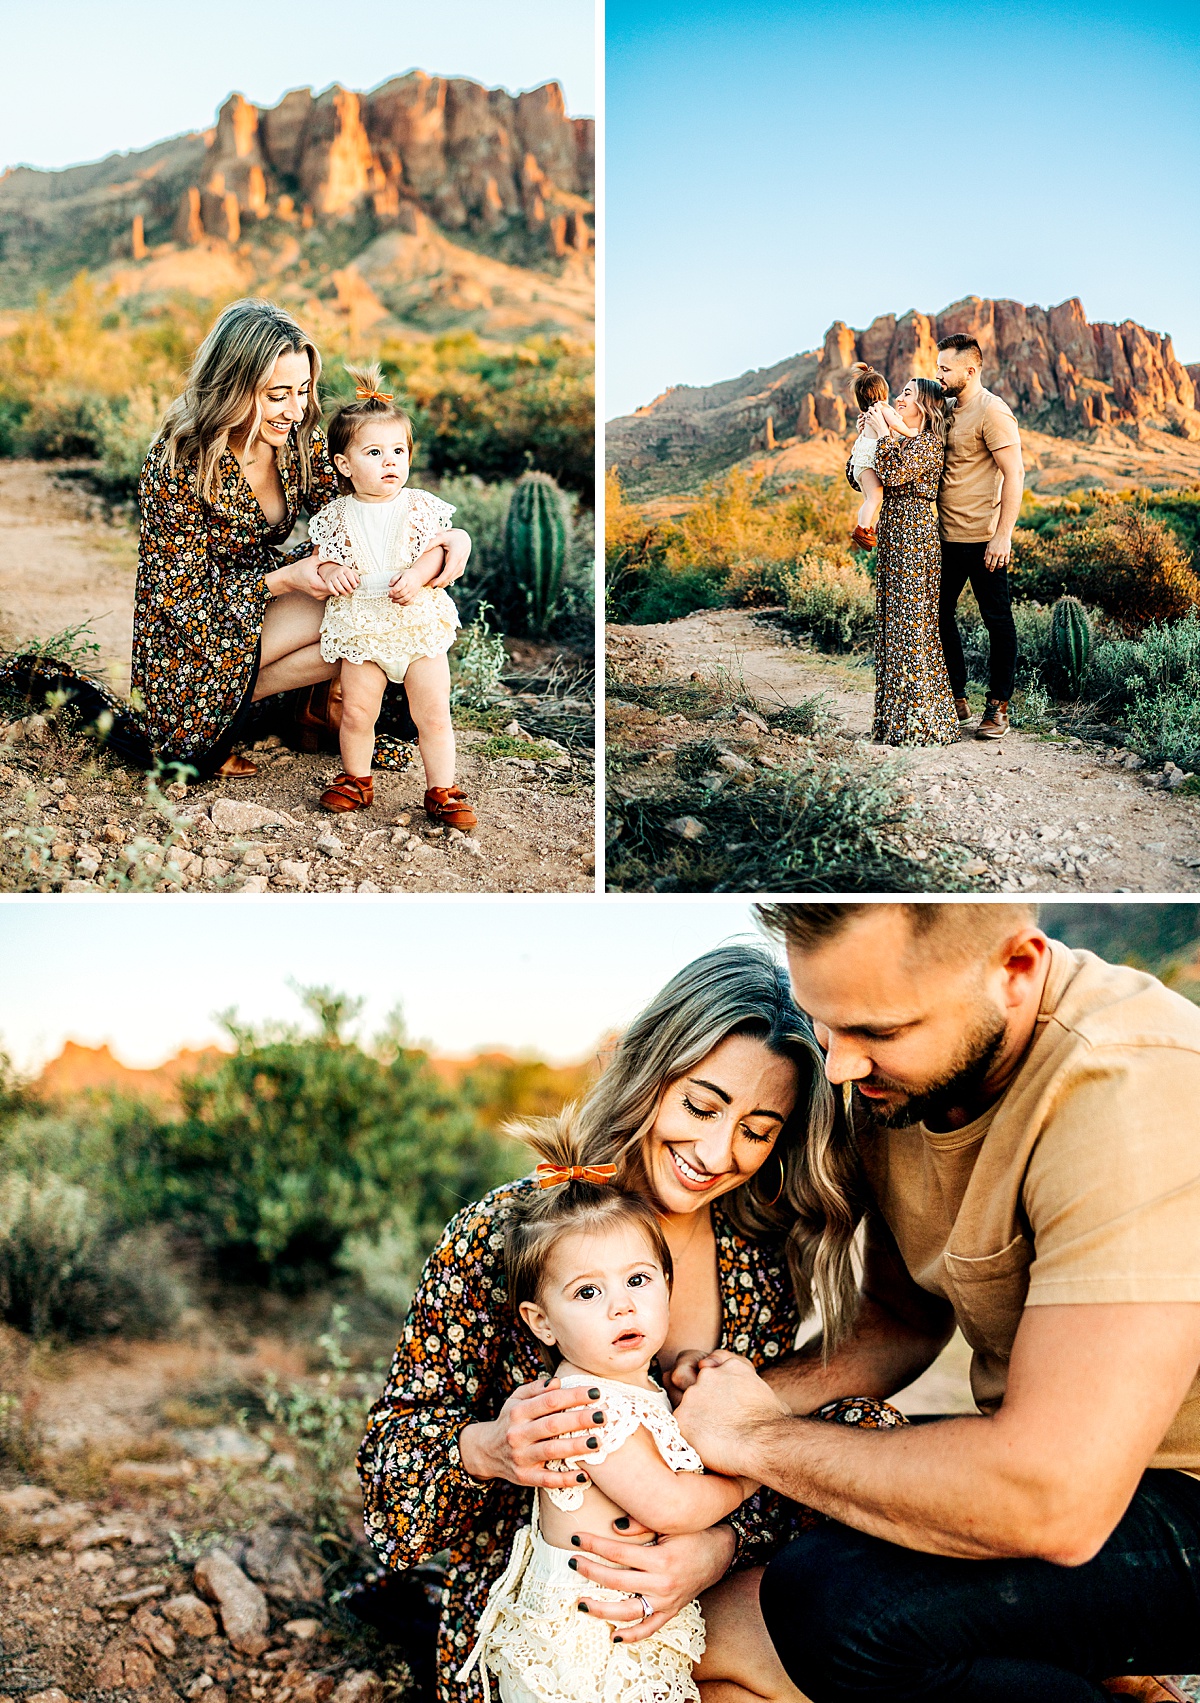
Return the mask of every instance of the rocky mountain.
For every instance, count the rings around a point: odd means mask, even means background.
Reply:
[[[412,71],[363,94],[340,87],[292,90],[274,107],[260,107],[233,93],[221,108],[214,128],[62,171],[13,168],[0,177],[0,306],[28,306],[39,289],[59,287],[82,268],[98,273],[124,297],[182,290],[210,297],[268,283],[314,293],[361,323],[389,316],[429,329],[465,324],[497,336],[537,329],[582,330],[590,319],[595,125],[569,116],[556,82],[516,95],[469,81]],[[413,279],[431,282],[414,303]]]
[[[911,375],[933,376],[938,340],[957,331],[975,335],[983,351],[984,383],[1010,403],[1032,439],[1050,445],[1045,452],[1055,467],[1069,459],[1055,452],[1054,439],[1086,444],[1097,465],[1109,451],[1115,479],[1136,477],[1142,462],[1150,473],[1156,456],[1167,483],[1178,483],[1200,472],[1200,367],[1186,368],[1175,357],[1170,338],[1134,323],[1089,323],[1078,298],[1048,309],[971,296],[935,314],[882,315],[863,331],[835,321],[820,348],[710,387],[676,387],[606,428],[608,459],[627,472],[633,485],[665,487],[684,469],[706,475],[751,456],[821,472],[838,465],[858,411],[852,397],[853,363],[864,360],[885,374],[894,393]]]

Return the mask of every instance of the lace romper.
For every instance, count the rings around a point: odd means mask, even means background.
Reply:
[[[456,1678],[463,1683],[478,1663],[489,1700],[488,1668],[499,1677],[501,1703],[697,1703],[700,1695],[691,1671],[705,1650],[705,1628],[699,1604],[688,1603],[653,1636],[628,1644],[612,1644],[609,1622],[579,1614],[575,1605],[582,1594],[602,1600],[626,1600],[629,1594],[585,1581],[569,1567],[569,1552],[547,1544],[541,1534],[538,1515],[540,1491],[533,1492],[530,1524],[518,1529],[506,1569],[493,1586],[479,1624],[477,1642]],[[607,1419],[600,1449],[562,1462],[564,1473],[604,1461],[643,1425],[666,1462],[674,1471],[703,1472],[703,1463],[679,1430],[666,1393],[660,1388],[644,1389],[587,1375],[572,1375],[561,1380],[563,1388],[600,1386]],[[573,1484],[545,1492],[559,1508],[570,1510],[583,1504],[584,1487]]]
[[[339,497],[310,520],[309,539],[325,558],[356,568],[361,582],[353,594],[328,598],[320,632],[321,655],[325,661],[375,662],[390,680],[400,685],[413,659],[444,654],[453,644],[460,617],[445,590],[423,587],[409,605],[394,604],[388,597],[389,581],[418,558],[434,535],[448,527],[454,508],[426,491],[404,487],[388,504],[362,504],[352,496]],[[379,526],[380,510],[387,510],[385,524]]]

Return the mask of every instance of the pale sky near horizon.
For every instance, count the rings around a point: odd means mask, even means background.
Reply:
[[[1183,0],[978,0],[970,8],[939,0],[607,0],[606,15],[607,246],[605,416],[626,414],[674,384],[708,385],[818,346],[834,319],[862,328],[884,313],[935,312],[970,294],[1049,306],[1078,295],[1091,321],[1131,319],[1173,337],[1180,360],[1200,362],[1200,5]]]
[[[364,91],[412,68],[468,78],[515,92],[555,79],[562,84],[568,111],[575,117],[595,114],[595,9],[592,0],[391,0],[385,7],[362,0],[253,0],[205,0],[187,7],[155,0],[60,0],[40,7],[23,0],[0,0],[0,30],[6,65],[4,100],[0,105],[0,170],[22,163],[52,169],[138,148],[213,123],[218,107],[234,89],[258,105],[274,105],[289,88],[308,85],[320,90],[333,82]]]
[[[246,1020],[304,1018],[289,981],[368,996],[361,1024],[369,1035],[399,1004],[409,1036],[443,1054],[463,1055],[491,1045],[562,1061],[586,1058],[605,1034],[624,1024],[688,960],[730,938],[762,940],[743,899],[535,898],[374,901],[193,899],[97,901],[0,900],[0,1045],[23,1072],[34,1072],[70,1038],[92,1047],[106,1042],[127,1066],[152,1067],[181,1048],[209,1045],[222,1037],[213,1015],[234,1005]]]

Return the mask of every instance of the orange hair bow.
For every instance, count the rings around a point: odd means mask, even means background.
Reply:
[[[383,393],[371,388],[363,389],[356,389],[356,398],[360,400],[378,400],[384,402],[391,402],[394,398],[393,393]]]
[[[609,1164],[585,1166],[577,1165],[569,1167],[540,1162],[536,1168],[536,1176],[539,1187],[547,1188],[575,1181],[584,1181],[596,1184],[610,1182],[616,1177],[617,1166]]]

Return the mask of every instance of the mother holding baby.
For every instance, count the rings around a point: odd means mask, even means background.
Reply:
[[[668,1332],[657,1366],[670,1393],[680,1395],[699,1355],[724,1346],[766,1370],[790,1357],[815,1299],[832,1339],[848,1324],[855,1305],[853,1179],[834,1142],[836,1108],[811,1028],[792,1001],[785,972],[765,950],[726,945],[681,970],[633,1022],[583,1104],[566,1112],[582,1164],[616,1166],[614,1185],[648,1198],[658,1215],[674,1264]],[[507,1305],[502,1252],[506,1222],[539,1185],[529,1176],[501,1187],[455,1216],[426,1264],[381,1398],[373,1408],[359,1460],[366,1528],[386,1567],[403,1570],[446,1549],[450,1553],[438,1645],[438,1698],[448,1703],[483,1697],[479,1670],[461,1685],[453,1678],[471,1650],[489,1590],[504,1568],[517,1529],[529,1520],[530,1487],[561,1487],[563,1477],[546,1464],[582,1453],[578,1431],[600,1434],[605,1415],[584,1389],[548,1385],[534,1339]],[[626,1516],[608,1538],[581,1533],[571,1563],[580,1578],[580,1610],[608,1621],[626,1644],[649,1637],[699,1596],[708,1642],[694,1675],[711,1703],[797,1703],[799,1697],[774,1652],[757,1603],[764,1562],[817,1516],[761,1490],[724,1521],[704,1531],[659,1538]],[[872,1426],[899,1424],[899,1414],[875,1401],[832,1402],[821,1416]],[[629,1593],[619,1600],[587,1595],[589,1582]]]
[[[318,557],[306,542],[286,546],[300,515],[313,515],[340,494],[320,423],[320,356],[313,342],[287,312],[263,299],[246,299],[226,306],[198,350],[183,394],[172,403],[144,464],[139,484],[140,542],[133,634],[132,684],[142,701],[150,744],[160,761],[186,764],[202,775],[252,776],[256,767],[233,749],[254,701],[297,688],[324,688],[303,708],[313,729],[329,726],[329,683],[340,665],[323,661],[318,637],[329,588],[317,571]],[[450,541],[437,587],[461,577],[466,553]]]

